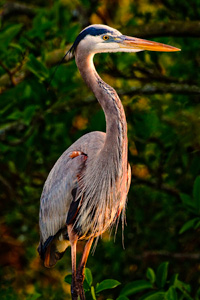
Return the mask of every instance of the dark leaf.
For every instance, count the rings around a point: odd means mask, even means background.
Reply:
[[[154,283],[156,279],[156,276],[154,270],[152,268],[148,268],[146,273],[146,277],[148,278],[151,283]]]
[[[121,284],[121,283],[116,280],[110,279],[106,279],[99,283],[95,290],[96,290],[96,292],[97,294],[104,290],[111,289],[115,288],[116,287]]]
[[[36,59],[34,55],[30,54],[29,57],[29,61],[28,59],[27,66],[28,70],[32,72],[40,81],[45,81],[43,80],[48,79],[49,74],[47,69],[43,63],[37,59]]]
[[[142,296],[140,300],[165,300],[165,292],[162,292],[158,291],[156,292],[152,292],[148,293],[143,296]]]
[[[200,176],[198,176],[195,180],[193,188],[193,194],[194,200],[196,211],[196,212],[200,213]]]
[[[72,280],[72,274],[70,274],[66,276],[65,277],[64,281],[69,284],[71,284]]]
[[[127,296],[140,292],[144,290],[152,288],[152,284],[148,281],[144,280],[136,280],[138,281],[134,281],[127,284],[122,290],[120,294],[120,295]]]
[[[85,276],[85,279],[88,284],[89,288],[92,284],[93,280],[92,274],[89,268],[85,268],[84,272]]]
[[[22,27],[22,24],[14,24],[16,25],[11,25],[7,27],[3,30],[0,33],[0,39],[1,49],[6,49],[9,45],[10,43],[13,39],[20,31]]]
[[[115,300],[128,300],[130,299],[125,296],[120,296]]]
[[[186,222],[181,228],[179,232],[179,234],[181,234],[188,230],[192,228],[195,228],[196,224],[200,219],[199,218],[195,218],[193,219],[192,219]]]
[[[165,286],[167,278],[168,272],[168,268],[169,262],[164,262],[160,264],[157,270],[156,275],[156,283],[159,288],[163,288]]]

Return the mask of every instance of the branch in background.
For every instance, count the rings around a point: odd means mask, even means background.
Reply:
[[[142,86],[134,86],[129,89],[129,90],[125,91],[121,90],[117,90],[119,97],[126,96],[132,96],[140,94],[146,95],[159,94],[171,93],[172,94],[194,95],[199,95],[200,93],[200,87],[194,85],[182,84],[167,84],[165,85],[160,83],[156,85],[151,84],[147,84]],[[59,109],[68,111],[70,109],[76,108],[78,104],[79,107],[84,107],[89,104],[93,103],[97,103],[96,99],[93,95],[89,95],[88,97],[82,99],[81,98],[79,103],[74,103],[74,99],[71,100],[73,101],[69,101],[66,103],[61,103],[59,108],[58,104],[56,107],[57,111],[59,111]],[[194,100],[196,104],[198,100]]]
[[[25,62],[25,57],[23,54],[23,58],[14,69],[10,70],[2,61],[0,61],[0,65],[6,72],[10,80],[10,84],[13,86],[15,86],[17,83],[15,79],[15,74],[22,69],[23,65]]]
[[[7,195],[8,193],[10,199],[15,199],[15,194],[13,189],[9,182],[1,175],[0,176],[0,182],[5,188],[7,192]]]
[[[168,23],[164,22],[160,22],[151,23],[134,27],[131,27],[130,32],[128,30],[127,34],[133,35],[137,37],[157,37],[164,36],[187,37],[200,37],[200,21],[172,21],[171,19]],[[33,6],[20,3],[12,2],[6,2],[3,7],[0,14],[0,19],[2,23],[8,17],[15,15],[25,15],[31,18],[35,16],[37,12],[37,8]],[[89,25],[89,20],[92,13],[95,9],[99,1],[91,0],[91,6],[87,9],[83,8],[83,6],[77,6],[77,13],[80,24],[82,24],[82,27]],[[106,18],[97,10],[97,15],[101,18],[104,24],[107,24]]]
[[[134,176],[132,176],[133,180],[133,185],[140,185],[140,184],[148,186],[156,190],[159,190],[164,192],[170,195],[177,197],[179,200],[179,193],[180,193],[177,189],[172,187],[165,184],[158,185],[157,182],[154,182],[149,180],[138,178]]]
[[[133,36],[145,38],[154,37],[168,36],[179,37],[200,37],[200,21],[171,21],[167,23],[161,22],[159,22],[151,23],[139,26],[134,27],[130,27],[129,31],[126,33]]]
[[[200,259],[200,253],[174,253],[166,251],[158,251],[154,250],[156,251],[147,251],[143,253],[140,255],[134,255],[134,259],[139,260],[143,260],[147,258],[153,257],[160,256],[171,258],[180,259],[198,260]]]
[[[119,96],[125,96],[123,95],[133,96],[137,94],[157,94],[155,93],[162,94],[166,93],[181,94],[200,94],[200,89],[198,86],[183,84],[171,84],[166,85],[162,84],[156,85],[147,84],[139,87],[132,87],[130,90],[126,91],[119,90],[118,92]],[[7,142],[6,139],[7,134],[12,131],[24,131],[27,126],[20,122],[15,122],[8,125],[0,130],[0,139],[3,143],[8,144],[12,146],[15,146],[24,142],[31,134],[34,126],[31,126],[22,139]],[[53,106],[47,109],[46,113],[59,113],[60,109],[61,111],[65,110],[68,111],[77,107],[77,105],[80,107],[84,107],[90,103],[97,103],[94,96],[90,96],[81,100],[80,103],[74,103],[74,100],[66,102],[61,102],[59,105]],[[161,184],[160,189],[164,191],[174,195],[178,195],[178,191],[169,187],[165,185]],[[152,187],[158,188],[158,185],[155,183],[147,181],[140,182],[137,178],[137,183],[142,183],[148,185]],[[62,49],[57,56],[62,57],[64,52]],[[42,115],[38,115],[35,120],[37,121],[42,118]],[[28,75],[28,71],[25,71],[22,73]],[[35,124],[34,118],[31,123]],[[56,60],[54,55],[52,59]],[[18,83],[21,81],[19,79]],[[48,57],[47,61],[48,64]],[[49,57],[50,58],[52,54]],[[1,82],[1,76],[0,81]]]
[[[115,78],[119,78],[130,79],[135,79],[145,83],[145,82],[150,81],[155,81],[165,83],[178,83],[182,84],[184,83],[190,85],[195,85],[197,84],[195,80],[191,79],[183,79],[172,77],[166,76],[159,72],[155,69],[154,68],[144,67],[138,64],[139,65],[134,64],[128,73],[126,69],[124,73],[123,71],[119,70],[115,64],[109,63],[109,68],[106,72],[107,76],[108,74]],[[136,73],[138,70],[141,75],[138,76]]]
[[[36,8],[32,7],[34,6],[30,6],[20,3],[12,2],[8,2],[6,3],[5,3],[1,11],[0,16],[0,21],[3,22],[8,18],[12,16],[21,15],[25,15],[31,18],[33,18],[36,14]]]
[[[13,85],[12,82],[13,79],[16,85],[23,81],[26,78],[30,75],[30,71],[28,70],[26,66],[26,62],[22,63],[24,64],[20,64],[20,68],[18,67],[11,70],[5,74],[0,77],[0,94],[8,89]],[[47,54],[45,58],[45,64],[49,67],[51,67],[58,64],[61,60],[65,54],[67,50],[65,49],[58,49],[60,50],[55,50]],[[12,81],[11,79],[10,73],[11,74],[12,74]],[[38,58],[39,61],[42,58]]]
[[[5,71],[8,75],[11,83],[13,87],[14,85],[15,87],[16,83],[14,79],[14,75],[13,77],[14,74],[13,71],[10,71],[5,64],[1,61],[0,60],[0,65]]]
[[[90,0],[90,5],[84,5],[80,2],[81,3],[76,6],[76,16],[78,20],[78,23],[80,23],[82,27],[83,28],[84,28],[89,25],[90,25],[90,21],[91,15],[97,11],[97,7],[99,6],[99,1],[94,0]]]
[[[126,91],[118,91],[119,95],[125,95],[132,96],[136,94],[149,94],[147,95],[156,94],[163,94],[168,93],[177,94],[192,95],[190,94],[199,95],[200,93],[200,87],[196,86],[197,85],[180,84],[176,84],[170,83],[172,84],[160,84],[158,85],[146,84],[140,87],[132,87],[130,90]]]
[[[2,140],[3,141],[8,133],[14,131],[15,131],[19,132],[24,130],[25,129],[25,125],[23,124],[19,121],[18,121],[16,122],[15,122],[8,124],[4,127],[0,129],[0,140]]]
[[[190,95],[192,94],[196,95],[200,95],[200,87],[195,85],[191,85],[183,83],[172,83],[170,84],[162,84],[156,85],[148,84],[138,87],[136,86],[131,88],[130,90],[126,91],[118,90],[119,96],[127,95],[132,96],[136,94],[149,94],[147,95],[155,94],[162,94],[166,93]],[[30,71],[26,67],[26,62],[21,66],[21,70],[17,69],[11,70],[8,75],[8,73],[0,77],[0,93],[2,93],[13,85],[13,79],[16,85],[23,81],[29,74],[30,76]],[[55,50],[51,52],[46,56],[46,60],[45,62],[48,67],[51,67],[58,64],[66,52],[66,49],[61,49],[59,50]],[[17,71],[14,75],[13,72],[15,70]],[[12,73],[12,81],[10,75]],[[94,99],[92,97],[92,102]]]
[[[34,115],[31,121],[30,126],[24,125],[26,124],[21,123],[21,121],[12,123],[1,129],[0,130],[0,141],[4,143],[6,145],[13,146],[17,146],[24,143],[33,133],[36,127],[38,127],[38,126],[43,118],[43,117],[41,114],[37,113],[38,114]],[[23,132],[23,134],[22,138],[13,140],[7,140],[6,137],[8,134],[14,132]]]
[[[128,93],[125,92],[125,94],[134,94],[140,93],[149,94],[161,93],[199,94],[200,88],[197,86],[189,84],[182,84],[185,82],[178,82],[182,85],[176,85],[172,82],[173,78],[168,78],[164,76],[161,76],[150,70],[137,66],[132,69],[142,72],[145,76],[135,78],[142,82],[146,80],[146,76],[158,81],[165,82],[171,82],[172,84],[168,86],[159,86],[154,86],[147,84],[141,88],[135,87],[131,89]],[[190,37],[192,33],[192,29],[194,26],[194,30],[199,31],[199,37],[200,35],[200,22],[194,21],[182,22],[178,21],[178,22],[151,24],[131,28],[131,34],[133,35],[142,37],[145,36],[169,35],[170,33],[165,30],[170,30],[178,35],[178,31],[180,34],[180,30],[184,31],[184,35],[188,35],[188,33]],[[20,69],[6,70],[7,73],[0,77],[0,93],[6,90],[12,86],[17,84],[24,80],[30,73],[26,67],[26,63],[23,64]],[[48,67],[51,67],[59,63],[62,58],[66,52],[66,50],[60,49],[51,52],[46,55],[45,62]],[[116,72],[112,72],[112,74],[117,74]],[[12,4],[14,5],[14,3],[10,3],[8,6]],[[38,58],[39,61],[42,58]],[[177,82],[177,79],[174,80]],[[190,31],[190,33],[187,32]]]

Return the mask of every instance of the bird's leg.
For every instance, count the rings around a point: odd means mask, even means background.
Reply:
[[[73,227],[71,224],[67,226],[69,239],[71,246],[71,257],[72,271],[72,275],[71,290],[72,300],[77,300],[78,298],[78,289],[76,277],[76,247],[78,239],[78,237],[73,231]]]
[[[84,271],[88,257],[90,250],[94,239],[92,236],[87,242],[84,248],[84,249],[81,260],[79,266],[77,270],[76,281],[77,279],[77,284],[79,292],[79,295],[81,300],[85,300],[85,296],[83,287],[84,275]]]

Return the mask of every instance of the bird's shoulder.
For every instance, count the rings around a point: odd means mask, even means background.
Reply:
[[[71,151],[77,149],[78,149],[83,152],[88,154],[97,151],[101,150],[104,144],[106,135],[104,132],[96,131],[85,134],[81,137],[69,147],[66,151]]]

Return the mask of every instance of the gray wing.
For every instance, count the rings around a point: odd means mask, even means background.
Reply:
[[[78,184],[78,177],[83,169],[86,165],[87,157],[90,157],[103,146],[105,139],[105,134],[101,132],[93,132],[83,136],[78,140],[63,153],[54,166],[51,171],[45,183],[41,197],[40,204],[40,213],[39,217],[40,233],[40,241],[43,245],[47,239],[51,236],[53,236],[61,229],[65,227],[66,222],[69,209],[73,199],[72,191],[77,188]],[[74,157],[70,157],[73,151],[79,151],[83,153],[79,155]]]
[[[70,157],[70,152],[68,152],[59,159],[54,167],[51,171],[45,183],[41,197],[40,208],[40,214],[39,218],[41,237],[41,242],[44,243],[50,236],[54,236],[57,232],[65,226],[68,212],[73,198],[72,194],[72,190],[78,186],[78,176],[84,167],[85,163],[85,155],[83,154],[77,156],[73,158]]]

